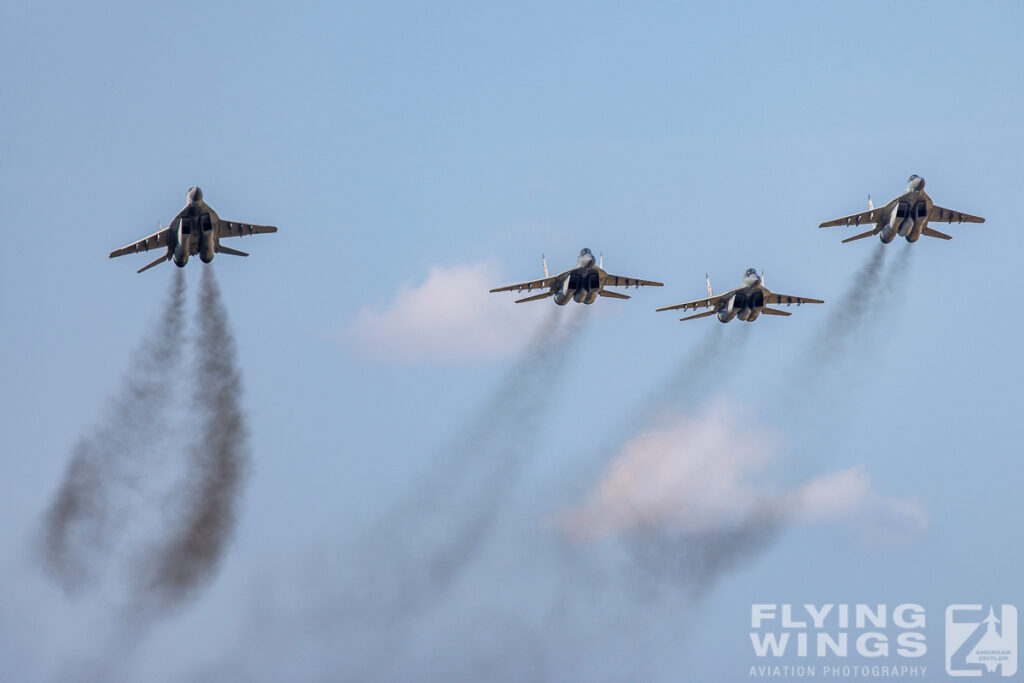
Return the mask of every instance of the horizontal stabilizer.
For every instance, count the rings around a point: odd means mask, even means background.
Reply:
[[[952,237],[944,233],[940,232],[928,227],[924,227],[921,234],[925,236],[947,240],[953,239]]]
[[[718,311],[712,310],[708,311],[694,315],[682,318],[680,318],[680,321],[686,321],[709,316],[714,315]]]
[[[548,292],[528,297],[521,299],[515,301],[515,303],[520,303],[539,300],[549,297],[554,295],[554,292]]]
[[[790,316],[792,313],[777,309],[765,307],[761,310],[762,314],[770,315],[785,316]]]
[[[141,273],[161,263],[170,259],[170,254],[164,254],[149,264],[138,270],[137,273]]]
[[[599,295],[603,297],[613,298],[618,299],[630,299],[630,296],[607,290],[603,289],[599,291]]]
[[[875,229],[873,229],[868,231],[852,237],[842,240],[842,243],[846,243],[864,238],[869,237],[876,234]]]
[[[216,253],[222,253],[239,256],[246,257],[249,255],[248,253],[233,249],[229,247],[222,245],[217,245],[216,249]]]

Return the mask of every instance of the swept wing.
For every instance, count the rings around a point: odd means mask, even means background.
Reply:
[[[258,234],[273,233],[277,232],[277,227],[273,226],[251,224],[232,221],[226,221],[221,218],[218,222],[217,233],[218,238]]]
[[[159,247],[166,248],[170,242],[171,228],[167,227],[147,237],[113,251],[108,256],[112,258],[128,254],[143,252]]]
[[[630,278],[604,273],[603,278],[603,286],[629,287],[634,286],[638,287],[643,286],[663,286],[663,283],[635,278]]]
[[[773,293],[765,291],[765,304],[787,304],[785,305],[795,304],[799,305],[808,303],[821,304],[825,302],[823,300]]]
[[[985,219],[983,218],[937,206],[933,206],[929,214],[929,222],[961,223],[965,222],[972,223],[984,223]]]
[[[726,301],[734,294],[742,288],[738,288],[725,293],[666,307],[656,309],[656,311],[681,310],[696,310],[699,308],[710,308],[714,311],[718,309],[720,303]]]
[[[857,226],[862,225],[875,224],[887,213],[888,206],[877,208],[824,222],[819,225],[820,228],[838,226]]]
[[[489,290],[491,293],[509,291],[514,291],[518,292],[527,291],[527,292],[539,289],[548,289],[565,273],[553,276],[540,279],[501,287]]]

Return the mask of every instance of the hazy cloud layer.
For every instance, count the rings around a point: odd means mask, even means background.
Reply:
[[[822,523],[839,521],[882,526],[910,536],[927,528],[927,514],[912,500],[889,498],[877,491],[862,465],[816,477],[799,486],[787,489],[770,485],[772,467],[777,464],[781,440],[769,429],[752,423],[751,416],[738,407],[719,399],[694,416],[677,416],[638,434],[626,443],[581,506],[559,518],[559,525],[574,539],[591,540],[610,535],[642,534],[662,530],[698,534],[731,529],[753,516],[766,516],[786,522]]]
[[[362,308],[347,331],[348,337],[365,353],[373,357],[408,361],[477,359],[512,355],[527,342],[529,331],[537,327],[544,311],[553,304],[549,301],[514,304],[514,295],[507,293],[489,293],[490,289],[509,283],[493,263],[432,267],[425,280],[417,285],[402,283],[390,302],[382,308],[370,306]]]

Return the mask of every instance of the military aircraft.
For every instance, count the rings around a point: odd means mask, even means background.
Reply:
[[[248,254],[220,244],[220,238],[276,232],[276,227],[222,220],[203,200],[203,193],[199,187],[191,187],[187,193],[187,204],[171,221],[168,226],[143,239],[111,252],[109,258],[165,247],[166,252],[157,259],[136,272],[142,272],[172,258],[177,266],[184,267],[190,255],[198,255],[204,263],[209,263],[217,252],[240,256],[248,256]]]
[[[870,230],[843,240],[845,243],[879,234],[881,241],[887,244],[893,241],[897,235],[904,236],[908,242],[916,242],[921,235],[948,240],[953,237],[928,227],[928,223],[951,222],[983,223],[986,219],[937,206],[924,191],[925,180],[918,175],[910,175],[905,193],[893,199],[884,206],[876,209],[869,196],[869,210],[864,212],[821,223],[819,227],[873,225]]]
[[[539,300],[553,296],[557,305],[565,305],[571,300],[586,304],[592,304],[598,296],[620,299],[630,299],[627,295],[606,290],[607,286],[663,286],[663,283],[632,278],[610,275],[603,270],[603,257],[597,264],[590,248],[583,248],[579,253],[576,266],[553,276],[549,275],[546,260],[542,258],[545,278],[489,290],[491,293],[508,291],[529,292],[538,289],[548,290],[542,293],[516,300],[515,303]]]
[[[825,303],[821,300],[772,293],[764,285],[763,275],[759,275],[756,269],[748,267],[743,277],[743,286],[717,296],[713,294],[709,279],[706,275],[708,294],[707,298],[656,309],[660,312],[670,310],[707,308],[711,310],[679,319],[685,321],[709,316],[717,313],[719,320],[724,324],[735,318],[748,322],[756,320],[761,314],[783,316],[790,316],[790,312],[768,307],[768,304],[784,304]]]

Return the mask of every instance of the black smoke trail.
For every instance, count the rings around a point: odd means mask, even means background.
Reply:
[[[241,376],[236,357],[236,344],[228,326],[227,313],[211,268],[205,268],[202,276],[198,311],[196,348],[199,355],[193,402],[199,427],[196,439],[189,451],[188,470],[179,524],[162,542],[152,567],[149,589],[152,597],[165,604],[176,604],[188,597],[214,576],[234,531],[238,505],[248,465],[248,433],[241,405]]]
[[[572,345],[584,326],[589,311],[553,308],[500,382],[442,450],[431,460],[432,468],[416,480],[414,488],[359,541],[348,550],[354,560],[337,596],[314,608],[314,632],[321,637],[343,631],[346,647],[352,648],[347,663],[355,678],[386,678],[398,652],[406,648],[406,635],[417,617],[444,598],[470,566],[480,557],[522,472],[537,443],[541,419],[548,411]]]
[[[751,560],[771,545],[782,526],[782,518],[760,505],[756,512],[695,532],[678,531],[667,526],[628,533],[621,538],[634,568],[630,574],[635,583],[656,591],[660,581],[685,588],[698,597],[707,591],[718,578],[742,563]],[[560,498],[578,499],[587,494],[581,483],[593,487],[605,468],[623,453],[626,445],[639,436],[667,428],[682,415],[694,410],[702,401],[707,399],[715,383],[721,381],[739,361],[754,332],[754,325],[736,321],[725,324],[715,321],[697,344],[684,352],[667,375],[636,407],[616,438],[610,441],[611,447],[602,449],[600,460],[587,463],[589,470],[572,479],[573,491],[562,490]],[[570,547],[582,549],[576,542],[570,542]]]
[[[855,274],[840,299],[830,306],[830,314],[821,330],[811,341],[807,351],[800,361],[804,367],[819,366],[834,360],[846,352],[852,341],[861,339],[859,333],[869,321],[872,307],[876,305],[886,290],[885,283],[881,275],[887,249],[887,245],[880,243],[875,246],[869,259]]]
[[[431,559],[428,565],[431,578],[436,587],[447,587],[473,559],[491,528],[536,444],[541,419],[549,407],[551,394],[559,378],[571,345],[567,343],[577,334],[583,324],[586,311],[572,311],[560,331],[550,320],[563,312],[556,311],[542,327],[485,408],[451,447],[453,451],[468,454],[478,460],[475,465],[480,474],[480,482],[468,490],[462,511],[461,528]]]
[[[705,597],[720,577],[752,560],[773,545],[787,524],[785,513],[778,504],[767,501],[756,505],[741,517],[698,531],[685,531],[662,527],[648,530],[629,539],[629,544],[643,583],[648,583],[651,578],[667,579],[689,591],[692,598],[699,599]]]
[[[47,571],[65,590],[76,590],[95,580],[113,547],[120,539],[120,532],[126,517],[122,509],[138,479],[152,461],[153,444],[167,428],[168,414],[173,395],[173,385],[183,346],[185,287],[183,273],[175,268],[170,291],[156,325],[133,355],[130,368],[109,405],[99,426],[90,434],[83,436],[76,445],[59,489],[44,516],[39,546],[40,556]]]
[[[419,481],[415,490],[388,515],[377,536],[413,554],[407,567],[414,567],[413,576],[407,576],[400,604],[395,606],[401,614],[416,609],[427,597],[435,597],[450,586],[457,576],[474,558],[536,444],[539,421],[546,411],[571,346],[569,342],[580,330],[587,312],[556,309],[551,311],[503,380],[435,461],[439,466]],[[561,319],[567,314],[573,317],[568,322]]]
[[[886,271],[883,277],[883,291],[889,293],[893,302],[898,302],[902,300],[903,296],[903,288],[909,273],[911,252],[916,249],[910,244],[906,244],[899,249],[897,255]]]

